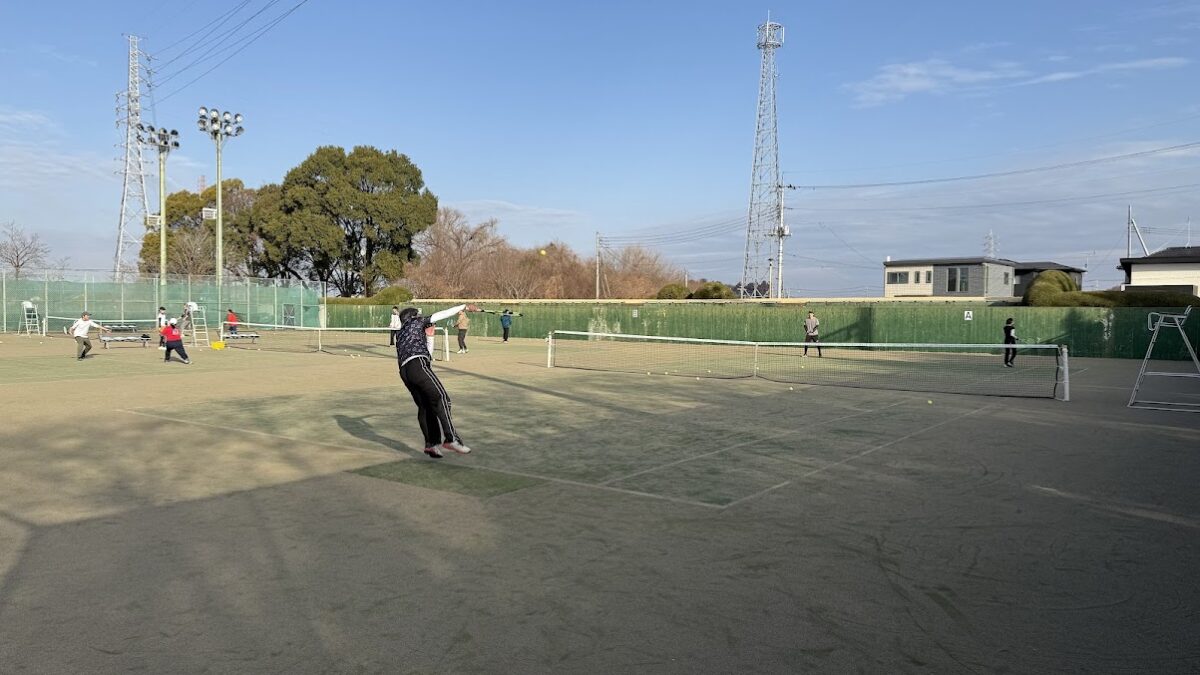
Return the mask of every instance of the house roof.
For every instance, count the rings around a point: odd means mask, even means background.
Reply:
[[[969,265],[986,263],[1004,265],[1015,267],[1020,264],[1013,261],[1004,259],[985,257],[963,257],[959,258],[934,258],[899,260],[885,261],[884,267],[899,266],[928,265]]]
[[[1083,273],[1087,270],[1048,261],[1028,262],[1020,262],[1007,259],[984,257],[962,257],[960,258],[934,258],[899,260],[888,261],[883,264],[886,267],[928,265],[976,265],[986,263],[1012,267],[1017,271],[1049,270],[1053,269],[1071,272]]]
[[[1180,246],[1166,248],[1144,257],[1130,258],[1120,258],[1120,268],[1128,271],[1131,264],[1137,263],[1150,264],[1162,264],[1195,263],[1200,262],[1200,246]]]
[[[1082,273],[1087,271],[1084,269],[1048,261],[1040,261],[1036,262],[1023,262],[1017,263],[1016,268],[1019,271],[1026,271],[1037,270],[1041,271],[1048,270],[1058,270]]]

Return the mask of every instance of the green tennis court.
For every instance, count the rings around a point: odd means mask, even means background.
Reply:
[[[436,462],[423,458],[414,407],[390,360],[252,347],[193,353],[193,365],[165,364],[154,347],[115,346],[79,363],[68,339],[2,336],[0,356],[0,662],[15,672],[881,672],[1196,672],[1200,659],[1194,636],[1200,586],[1194,583],[1194,561],[1200,558],[1200,421],[1195,416],[1124,408],[1138,361],[1071,359],[1071,401],[820,386],[781,381],[547,368],[544,341],[471,339],[471,352],[434,365],[453,398],[455,421],[475,453]]]

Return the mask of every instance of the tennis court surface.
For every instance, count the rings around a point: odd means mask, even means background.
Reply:
[[[0,354],[0,672],[90,672],[662,672],[1200,672],[1200,587],[1195,578],[1200,539],[1200,415],[1124,408],[1139,361],[1071,359],[1071,402],[730,379],[547,367],[544,342],[471,339],[471,352],[435,365],[454,401],[455,421],[475,453],[434,462],[423,457],[413,406],[389,358],[280,351],[254,346],[193,353],[193,365],[165,364],[154,347],[114,346],[76,363],[73,341],[1,335]]]

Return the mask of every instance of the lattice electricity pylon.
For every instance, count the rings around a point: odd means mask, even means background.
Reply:
[[[781,180],[777,128],[775,50],[783,45],[784,27],[768,18],[767,22],[758,27],[757,47],[762,51],[754,153],[744,266],[739,291],[740,297],[762,297],[770,295],[770,260],[774,254],[771,239],[784,236]]]
[[[1200,412],[1200,403],[1192,402],[1179,402],[1139,399],[1138,395],[1146,377],[1180,378],[1200,380],[1200,360],[1190,343],[1184,326],[1193,308],[1189,305],[1182,314],[1169,314],[1154,312],[1149,313],[1147,319],[1147,328],[1152,331],[1152,336],[1128,404],[1130,408],[1191,412]],[[1165,328],[1173,328],[1177,330],[1189,355],[1196,372],[1158,371],[1147,371],[1160,331]]]
[[[146,188],[146,173],[141,144],[138,140],[138,127],[141,123],[141,53],[138,46],[138,36],[129,35],[128,78],[127,91],[117,94],[117,126],[124,128],[124,141],[119,147],[123,148],[124,161],[122,171],[122,196],[113,269],[114,278],[120,280],[138,268],[133,254],[140,248],[141,240],[139,236],[146,223],[146,217],[149,212]],[[130,230],[136,224],[138,228],[136,234]]]

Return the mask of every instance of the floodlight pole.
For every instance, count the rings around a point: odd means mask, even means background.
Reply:
[[[229,138],[241,135],[245,131],[242,125],[243,117],[240,113],[223,112],[215,108],[199,107],[198,129],[211,137],[216,147],[216,169],[217,173],[216,198],[215,265],[215,277],[217,289],[218,312],[222,310],[223,256],[223,217],[222,152],[224,142]]]
[[[178,136],[178,131],[173,129],[169,131],[165,128],[144,125],[139,123],[137,127],[137,139],[139,143],[152,145],[158,150],[159,180],[159,233],[160,237],[159,256],[159,285],[163,287],[166,283],[166,245],[167,233],[165,179],[166,159],[171,150],[179,147]]]

